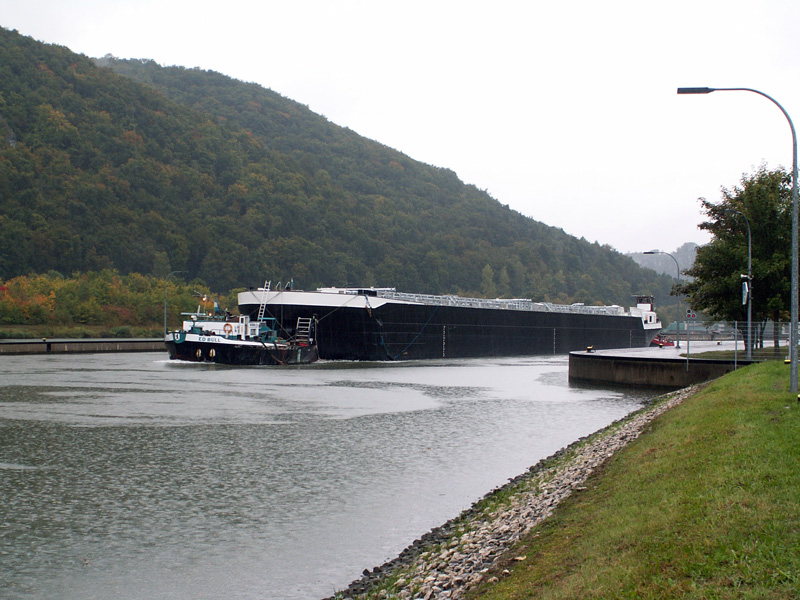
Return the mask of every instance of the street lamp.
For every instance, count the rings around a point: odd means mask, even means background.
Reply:
[[[772,97],[760,91],[749,88],[713,88],[703,87],[691,88],[687,87],[677,89],[677,94],[706,94],[716,91],[745,91],[759,94],[774,103],[781,111],[788,121],[792,133],[793,153],[792,186],[792,225],[791,264],[791,283],[790,312],[791,316],[790,333],[790,391],[795,394],[798,390],[798,261],[798,173],[797,138],[794,124],[785,109]]]
[[[167,331],[167,288],[168,282],[171,276],[180,273],[187,273],[187,271],[171,271],[165,279],[164,302],[164,334],[166,337]]]
[[[676,265],[677,271],[677,276],[678,286],[680,283],[680,269],[679,264],[676,258],[671,254],[666,252],[654,250],[655,251],[646,251],[642,254],[649,255],[661,254],[666,255],[673,259]],[[676,317],[676,348],[679,349],[680,347],[680,342],[679,321]],[[681,300],[679,295],[678,297],[679,309],[679,313],[678,318],[680,315],[680,310]],[[688,323],[687,325],[687,336],[688,334]]]
[[[747,360],[752,359],[752,347],[753,343],[752,334],[752,305],[751,301],[752,291],[752,252],[751,231],[748,217],[741,211],[734,209],[723,208],[724,212],[740,214],[745,219],[747,227],[748,241],[748,261],[747,286]]]

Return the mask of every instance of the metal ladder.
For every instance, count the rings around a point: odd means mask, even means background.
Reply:
[[[295,343],[302,344],[310,345],[311,330],[313,318],[298,317],[295,332]]]
[[[271,282],[269,281],[265,281],[261,302],[258,313],[257,320],[259,323],[263,320],[266,309],[267,299],[268,293],[270,289]]]

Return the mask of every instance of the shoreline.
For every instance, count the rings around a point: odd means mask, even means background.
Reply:
[[[551,514],[563,499],[580,490],[590,475],[610,457],[639,436],[650,422],[695,393],[699,386],[692,386],[660,396],[648,405],[594,433],[579,439],[548,457],[541,460],[522,474],[490,492],[456,517],[429,531],[406,548],[394,559],[363,573],[345,589],[323,600],[366,600],[370,598],[423,599],[462,600],[467,591],[486,579],[491,582],[506,556],[516,543]],[[526,557],[512,557],[516,561],[523,561]]]
[[[147,352],[166,351],[163,338],[83,338],[79,339],[65,338],[40,338],[38,339],[10,339],[0,340],[0,355],[60,354],[83,353],[132,352]]]

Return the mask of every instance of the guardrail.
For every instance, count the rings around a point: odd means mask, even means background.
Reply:
[[[625,312],[623,308],[617,305],[609,306],[589,306],[581,304],[561,305],[544,302],[534,302],[529,299],[487,299],[463,297],[452,295],[440,295],[418,294],[379,289],[376,295],[382,298],[432,305],[497,309],[588,314],[621,315]]]
[[[706,321],[690,319],[676,323],[674,320],[661,330],[661,336],[674,342],[677,336],[683,343],[687,338],[687,331],[690,340],[735,341],[745,344],[747,336],[747,321]],[[790,322],[776,322],[752,322],[754,346],[759,347],[772,346],[776,338],[782,346],[789,342]]]

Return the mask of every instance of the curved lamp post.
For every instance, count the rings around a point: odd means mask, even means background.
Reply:
[[[648,255],[652,255],[661,254],[666,255],[673,259],[676,265],[677,271],[677,280],[680,285],[680,269],[679,264],[676,258],[671,254],[666,252],[654,250],[655,251],[646,251],[642,254]],[[680,342],[679,321],[676,317],[676,325],[677,329],[676,334],[676,348],[680,349]],[[679,305],[680,307],[681,301],[680,296],[678,296]],[[687,325],[687,333],[688,331],[688,323]],[[679,311],[678,318],[680,315]]]
[[[745,219],[747,227],[748,241],[748,251],[747,288],[747,353],[746,355],[748,360],[752,359],[753,334],[752,333],[752,305],[751,301],[752,293],[752,252],[751,231],[748,217],[742,212],[738,210],[725,208],[724,212],[740,214]]]
[[[749,88],[720,88],[698,87],[686,87],[677,89],[677,94],[706,94],[717,91],[745,91],[759,94],[774,103],[781,111],[790,125],[793,145],[792,193],[792,232],[791,255],[791,283],[790,312],[791,316],[790,333],[790,388],[792,393],[796,393],[798,389],[798,255],[798,176],[797,137],[794,125],[786,110],[772,97],[760,91]]]
[[[164,302],[164,334],[166,337],[167,331],[167,288],[168,282],[171,276],[180,273],[189,273],[186,271],[171,271],[165,279]]]

